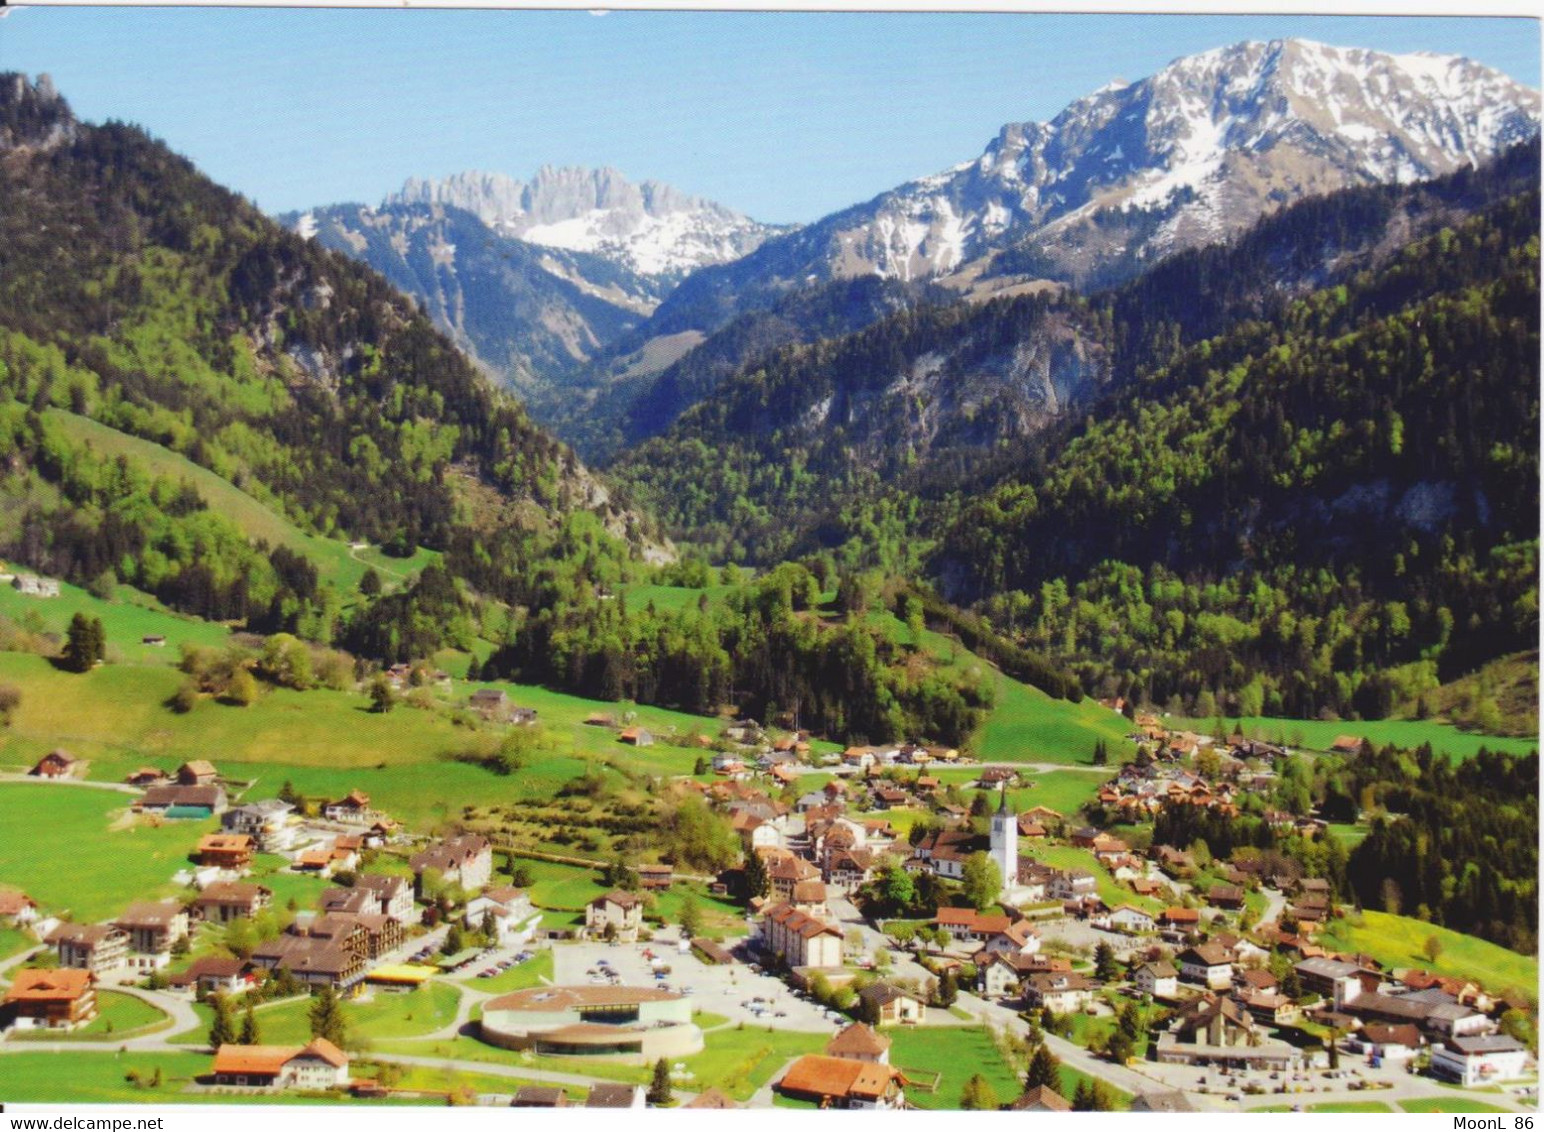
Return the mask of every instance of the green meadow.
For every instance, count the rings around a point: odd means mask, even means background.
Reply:
[[[1340,721],[1301,720],[1273,717],[1245,717],[1239,720],[1224,719],[1230,733],[1235,723],[1242,726],[1246,735],[1327,752],[1336,739],[1343,736],[1371,739],[1376,747],[1388,744],[1411,749],[1429,742],[1434,752],[1461,759],[1472,757],[1481,747],[1523,756],[1538,749],[1537,738],[1488,736],[1474,731],[1464,731],[1443,722],[1406,720]],[[1169,726],[1207,732],[1215,730],[1215,720],[1173,718],[1166,721]]]
[[[1526,956],[1492,943],[1412,918],[1369,910],[1330,921],[1320,937],[1325,946],[1349,952],[1364,952],[1393,969],[1421,968],[1474,979],[1493,994],[1515,989],[1532,998],[1536,997],[1539,977],[1537,956]],[[1433,961],[1425,955],[1426,941],[1434,936],[1441,946],[1438,957]]]
[[[51,913],[69,912],[77,921],[99,920],[118,913],[131,901],[173,895],[181,890],[170,878],[188,863],[187,856],[202,833],[214,828],[214,820],[169,822],[155,828],[136,821],[121,829],[112,828],[132,799],[124,793],[96,788],[46,783],[0,782],[0,828],[7,832],[0,840],[0,883],[23,889]]]

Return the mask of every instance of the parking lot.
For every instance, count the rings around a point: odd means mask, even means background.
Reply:
[[[792,1030],[834,1033],[840,1025],[820,1007],[797,996],[778,979],[754,972],[747,964],[713,965],[702,963],[693,953],[680,953],[673,932],[648,943],[561,943],[553,945],[555,980],[558,984],[591,985],[659,986],[691,997],[695,1009],[729,1017],[730,1022]],[[660,979],[645,952],[650,953],[670,970]]]

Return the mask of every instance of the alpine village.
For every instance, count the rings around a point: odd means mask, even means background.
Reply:
[[[385,201],[269,217],[133,124],[81,121],[47,75],[0,74],[0,1098],[7,1102],[1150,1111],[1532,1112],[1538,1100],[1539,93],[1471,60],[1281,40],[1227,45],[1078,99],[1051,121],[1007,124],[976,158],[803,227],[776,226],[606,169],[412,180]]]

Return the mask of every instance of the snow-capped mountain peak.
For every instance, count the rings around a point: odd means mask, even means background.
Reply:
[[[1540,94],[1467,58],[1423,53],[1398,55],[1291,39],[1236,44],[1181,58],[1140,82],[1112,82],[1070,104],[1051,121],[1006,124],[977,159],[907,184],[816,226],[830,226],[828,274],[868,274],[907,279],[943,275],[1019,244],[1021,270],[1084,280],[1123,262],[1131,269],[1170,251],[1226,237],[1282,203],[1354,184],[1417,180],[1485,160],[1538,130]]]
[[[618,170],[543,166],[528,183],[498,173],[463,172],[438,180],[409,179],[401,191],[388,197],[385,204],[439,203],[470,211],[499,233],[546,246],[601,255],[644,275],[681,275],[704,265],[728,262],[754,250],[765,238],[781,229],[759,223],[714,202],[692,197],[658,181],[630,182]]]

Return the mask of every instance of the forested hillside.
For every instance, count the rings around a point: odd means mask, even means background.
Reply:
[[[1215,708],[1310,717],[1324,711],[1380,716],[1419,686],[1529,645],[1537,633],[1538,381],[1538,195],[1534,189],[1404,248],[1389,265],[1313,293],[1269,321],[1244,321],[1125,386],[1110,410],[1076,428],[1034,478],[1016,477],[966,505],[940,542],[937,565],[955,592],[984,600],[1030,644],[1076,662],[1087,686],[1112,686],[1206,714]]]
[[[79,125],[58,95],[15,76],[0,81],[5,143],[0,152],[0,413],[8,450],[1,554],[86,585],[114,575],[199,615],[309,631],[325,639],[338,629],[321,610],[315,568],[250,544],[228,517],[212,513],[194,490],[155,476],[126,458],[107,459],[43,420],[41,410],[53,405],[161,445],[216,473],[309,533],[374,541],[404,556],[420,545],[445,551],[454,573],[489,572],[488,512],[498,513],[498,576],[524,579],[530,562],[564,558],[565,528],[576,523],[600,529],[588,570],[598,555],[625,564],[642,546],[633,516],[617,508],[566,448],[543,433],[376,274],[280,228],[141,131],[121,124]]]
[[[1075,664],[1088,691],[1133,692],[1205,717],[1219,706],[1249,714],[1386,713],[1429,687],[1531,641],[1537,407],[1536,140],[1488,166],[1417,186],[1352,189],[1283,210],[1231,245],[1180,254],[1122,288],[1086,299],[1052,291],[976,305],[918,306],[838,341],[783,348],[747,364],[660,436],[624,454],[615,469],[680,537],[724,556],[758,563],[834,547],[840,562],[914,570],[926,549],[931,573],[951,597],[976,604],[1028,648]]]

